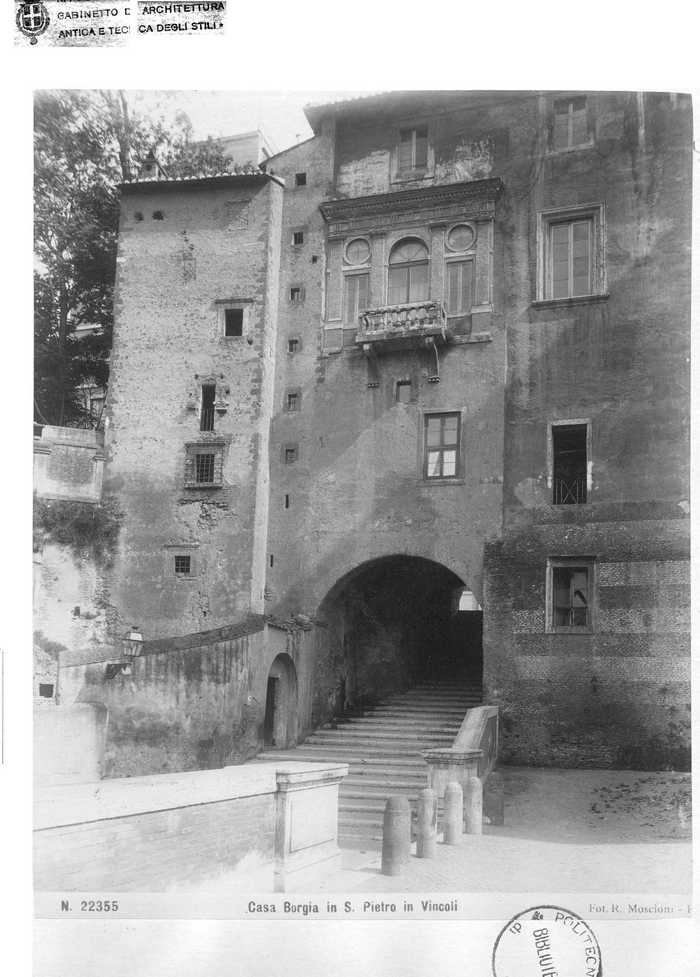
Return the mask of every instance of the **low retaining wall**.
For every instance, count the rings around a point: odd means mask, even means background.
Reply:
[[[316,880],[339,867],[340,853],[337,844],[338,785],[347,772],[346,764],[258,763],[215,770],[41,788],[36,791],[34,844],[35,890],[63,892],[152,892],[184,887],[232,873],[239,878],[265,865],[274,865],[274,889],[281,892]]]

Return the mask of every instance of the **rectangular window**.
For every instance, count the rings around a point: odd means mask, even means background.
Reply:
[[[288,340],[288,352],[292,354],[298,352],[299,348],[299,339],[293,338]]]
[[[225,317],[225,337],[239,337],[243,335],[243,309],[226,309],[224,313]]]
[[[207,384],[202,386],[201,393],[200,426],[200,431],[214,431],[215,412],[214,403],[215,405],[216,386]]]
[[[424,474],[427,479],[458,477],[459,473],[460,437],[460,413],[450,413],[450,414],[425,415],[424,442]]]
[[[304,288],[301,286],[291,286],[289,292],[289,300],[292,302],[302,302],[304,299]]]
[[[591,279],[591,267],[592,221],[588,219],[551,224],[549,229],[550,235],[550,264],[551,298],[574,297],[592,294]]]
[[[295,173],[295,186],[300,187],[305,186],[307,181],[306,178],[306,172],[300,173]]]
[[[447,263],[447,312],[452,315],[459,314],[466,315],[471,313],[473,301],[473,260]]]
[[[588,424],[576,424],[574,425],[552,425],[552,505],[575,504],[583,504],[587,502],[588,452]]]
[[[394,266],[389,268],[388,289],[388,305],[417,303],[429,299],[429,267],[428,262],[418,262],[414,264]]]
[[[605,245],[604,204],[589,204],[561,210],[541,213],[538,231],[538,266],[537,301],[545,302],[599,296],[607,299],[605,288]]]
[[[304,242],[304,231],[293,231],[292,241],[293,245],[302,245]]]
[[[211,453],[198,453],[195,457],[195,481],[198,483],[212,483],[214,479],[214,455]]]
[[[53,698],[54,692],[54,684],[39,683],[39,696],[46,698]]]
[[[189,575],[191,571],[191,555],[177,555],[174,557],[175,567],[175,573],[179,575]]]
[[[298,445],[294,444],[289,444],[284,446],[283,451],[283,457],[284,463],[293,463],[297,461],[298,457]]]
[[[185,481],[185,487],[191,488],[210,487],[216,487],[221,485],[223,480],[223,460],[224,444],[219,442],[213,443],[192,442],[186,446]]]
[[[576,98],[556,100],[554,104],[554,146],[556,150],[562,150],[588,144],[589,140],[587,121],[586,96],[574,97]]]
[[[593,558],[552,558],[548,562],[547,598],[548,602],[547,615],[547,632],[552,633],[591,633],[593,629],[594,568],[595,562]]]
[[[410,403],[411,397],[411,381],[398,381],[396,387],[396,399],[398,403]]]
[[[399,172],[427,167],[428,147],[428,125],[415,128],[400,130],[398,162]]]
[[[300,405],[300,394],[296,392],[286,394],[286,409],[289,411],[294,411],[299,409]]]
[[[369,285],[369,274],[364,274],[345,276],[345,295],[343,320],[346,325],[358,325],[360,313],[368,307]]]

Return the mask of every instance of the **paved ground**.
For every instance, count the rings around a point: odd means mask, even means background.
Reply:
[[[344,851],[342,871],[322,884],[309,887],[307,891],[328,892],[522,892],[533,891],[584,892],[679,893],[691,890],[690,799],[690,778],[688,774],[617,771],[580,771],[507,767],[501,769],[505,787],[505,826],[485,826],[482,836],[464,836],[459,846],[438,845],[436,858],[428,860],[412,858],[408,874],[397,878],[380,875],[381,857],[377,850]]]

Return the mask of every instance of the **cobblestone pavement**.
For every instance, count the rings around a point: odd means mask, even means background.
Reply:
[[[691,890],[690,778],[687,774],[616,771],[577,771],[525,768],[501,768],[505,787],[505,826],[485,826],[482,836],[464,836],[457,847],[439,843],[435,859],[412,858],[408,874],[396,878],[380,875],[380,851],[345,851],[342,872],[308,889],[319,892],[518,892],[537,891],[580,892],[681,893]]]

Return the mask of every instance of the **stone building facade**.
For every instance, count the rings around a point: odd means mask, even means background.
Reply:
[[[410,687],[436,671],[484,685],[484,700],[501,706],[504,760],[557,765],[685,767],[689,753],[689,606],[688,441],[691,115],[689,98],[670,94],[549,92],[406,92],[355,99],[307,109],[314,137],[267,160],[260,172],[181,181],[147,180],[123,185],[115,333],[107,414],[105,492],[118,498],[125,521],[108,585],[113,612],[126,628],[135,620],[163,655],[169,639],[206,647],[205,633],[263,615],[304,628],[302,683],[294,679],[301,659],[262,653],[235,701],[264,700],[274,679],[298,717],[293,740],[347,706]],[[171,681],[188,682],[186,669],[177,669]]]

